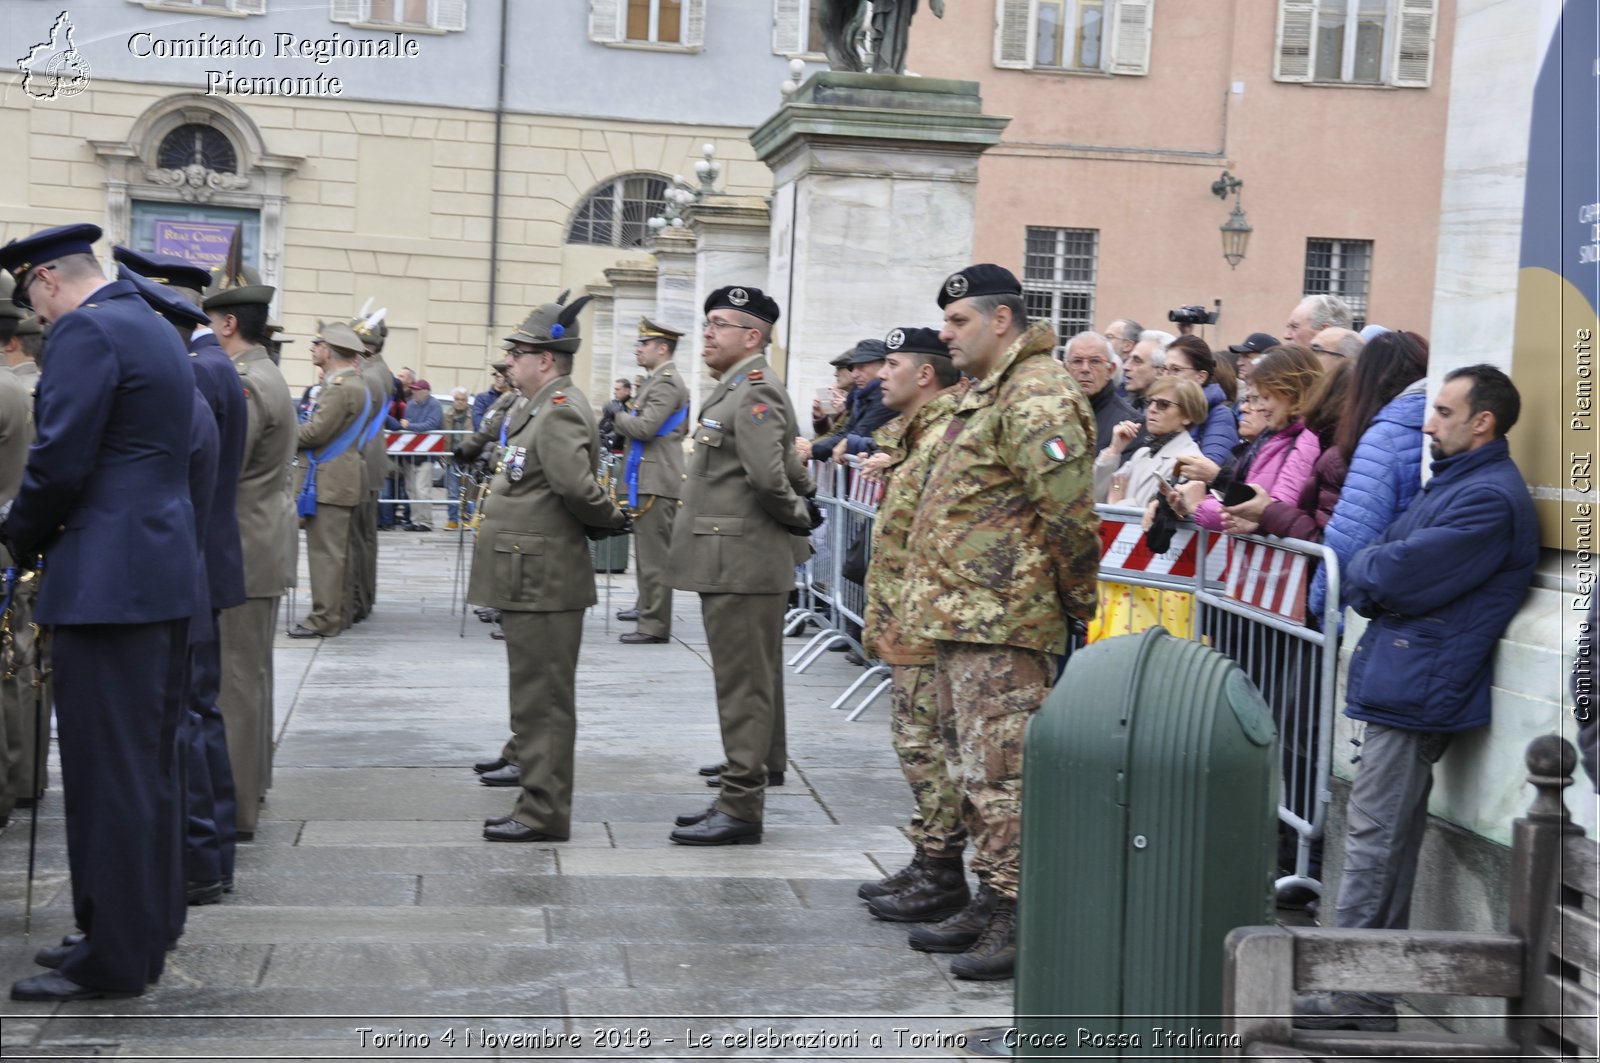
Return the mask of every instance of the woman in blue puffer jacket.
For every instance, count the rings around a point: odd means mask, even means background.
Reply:
[[[1419,488],[1424,439],[1421,429],[1426,416],[1426,378],[1429,350],[1427,340],[1413,332],[1386,332],[1371,339],[1359,356],[1334,443],[1349,456],[1349,469],[1337,504],[1324,531],[1324,543],[1336,553],[1342,572],[1358,551],[1376,540],[1411,503]],[[1321,617],[1327,597],[1326,572],[1319,569],[1309,594],[1308,615]]]

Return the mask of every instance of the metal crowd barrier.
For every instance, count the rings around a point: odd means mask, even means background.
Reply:
[[[1156,555],[1144,544],[1141,507],[1098,505],[1102,554],[1099,570],[1099,611],[1085,638],[1074,634],[1071,647],[1161,624],[1173,634],[1201,641],[1235,660],[1261,691],[1277,721],[1282,751],[1279,821],[1296,835],[1295,872],[1277,885],[1302,885],[1320,893],[1321,885],[1313,873],[1312,853],[1323,834],[1329,802],[1339,623],[1339,573],[1336,555],[1322,544],[1250,535],[1218,535],[1190,523],[1179,525],[1166,551]],[[845,577],[852,547],[859,537],[870,562],[870,538],[881,489],[843,466],[812,462],[825,522],[816,534],[819,552],[796,572],[800,603],[786,617],[786,634],[798,634],[808,620],[822,628],[788,663],[798,674],[832,646],[845,643],[869,660],[867,669],[831,704],[838,710],[876,677],[879,684],[851,710],[848,719],[854,722],[890,685],[890,669],[866,652],[859,632],[865,605],[865,585]],[[1327,571],[1327,603],[1316,627],[1307,625],[1307,592],[1318,564]]]
[[[448,462],[452,461],[450,453],[458,438],[472,435],[474,430],[441,430],[426,432],[386,431],[386,455],[392,458],[403,458],[427,460],[439,460],[447,466],[446,494],[438,498],[380,497],[379,504],[399,504],[425,506],[447,506],[459,500],[448,491]],[[413,463],[397,463],[397,475],[404,476]],[[390,477],[385,476],[385,487],[390,483]]]

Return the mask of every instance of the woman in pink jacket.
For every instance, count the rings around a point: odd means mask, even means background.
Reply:
[[[1168,496],[1176,513],[1214,531],[1222,531],[1222,503],[1216,492],[1225,492],[1233,483],[1245,484],[1276,501],[1296,505],[1322,450],[1317,434],[1307,429],[1301,415],[1321,376],[1321,366],[1315,354],[1300,344],[1287,344],[1269,349],[1253,366],[1251,382],[1255,403],[1266,419],[1266,428],[1230,469],[1221,469],[1204,457],[1179,458],[1175,469],[1190,480]]]

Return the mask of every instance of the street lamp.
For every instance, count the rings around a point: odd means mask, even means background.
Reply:
[[[1220,228],[1224,257],[1234,269],[1245,256],[1252,228],[1248,223],[1242,208],[1240,192],[1243,182],[1224,170],[1220,179],[1212,183],[1211,192],[1224,200],[1231,191],[1235,197],[1234,207],[1230,215]]]

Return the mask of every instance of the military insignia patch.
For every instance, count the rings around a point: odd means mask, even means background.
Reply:
[[[1056,436],[1045,442],[1044,449],[1046,456],[1057,462],[1065,462],[1067,455],[1067,449],[1062,436]]]
[[[734,378],[729,383],[730,390],[733,388],[738,386],[743,383],[746,378],[746,374],[740,374]]]
[[[754,421],[758,424],[763,423],[767,418],[771,408],[765,404],[755,404],[752,408],[751,414]]]
[[[955,299],[965,296],[969,288],[969,281],[963,274],[958,273],[950,276],[947,280],[944,287],[946,294]]]
[[[702,426],[708,429],[721,431],[723,429],[723,425],[719,420],[715,420],[708,418],[702,418]]]
[[[747,292],[742,288],[733,288],[728,292],[727,297],[728,302],[736,307],[741,307],[748,304],[750,298]]]
[[[903,346],[906,337],[904,332],[901,328],[896,328],[891,331],[885,339],[885,346],[890,350],[898,350]]]
[[[748,373],[747,378],[750,382],[761,382],[764,378],[764,370],[753,370]]]
[[[512,447],[507,450],[505,466],[508,479],[514,482],[519,481],[524,475],[527,450],[523,447]]]
[[[551,404],[559,406],[566,405],[569,399],[564,393],[558,392],[551,396]]]

